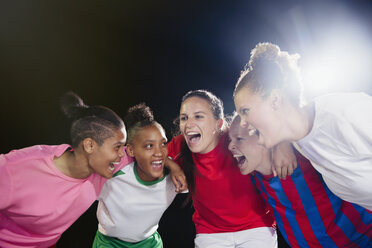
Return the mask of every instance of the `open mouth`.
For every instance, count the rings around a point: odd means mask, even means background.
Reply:
[[[188,143],[191,144],[195,144],[200,141],[201,137],[201,134],[196,132],[190,132],[185,135],[187,135]]]
[[[151,164],[152,168],[156,170],[162,170],[163,168],[163,160],[155,160],[157,161],[152,161]]]
[[[119,162],[111,162],[109,165],[109,169],[112,173],[114,171],[115,167],[115,165],[119,164]]]
[[[240,167],[244,166],[243,165],[246,161],[246,157],[243,155],[239,154],[235,154],[233,155],[234,157],[238,162],[238,166]]]

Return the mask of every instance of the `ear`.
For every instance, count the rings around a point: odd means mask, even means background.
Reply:
[[[270,93],[269,99],[271,107],[275,110],[279,110],[277,109],[281,108],[283,101],[283,97],[280,91],[275,89]]]
[[[93,139],[89,138],[85,138],[82,142],[83,150],[89,154],[93,153],[93,152],[96,148],[98,145]]]
[[[127,153],[130,157],[134,157],[134,150],[132,145],[128,144],[127,143],[126,148]]]

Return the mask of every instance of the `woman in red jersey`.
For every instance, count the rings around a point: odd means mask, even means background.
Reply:
[[[184,168],[195,211],[193,218],[196,229],[195,247],[201,247],[205,248],[212,247],[277,247],[277,237],[272,213],[266,210],[264,201],[255,188],[248,176],[241,175],[236,162],[228,148],[229,138],[225,126],[222,101],[211,93],[205,90],[189,91],[183,98],[180,109],[179,124],[181,135],[174,137],[168,145],[169,155]]]

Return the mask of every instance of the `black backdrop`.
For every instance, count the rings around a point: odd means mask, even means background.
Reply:
[[[15,0],[11,1],[0,1],[0,100],[1,132],[0,153],[6,153],[11,150],[37,144],[52,144],[69,143],[68,132],[69,125],[59,109],[58,99],[64,92],[72,90],[79,94],[87,104],[98,104],[108,106],[121,115],[131,106],[140,102],[146,102],[154,111],[156,119],[165,127],[169,139],[171,137],[172,121],[177,115],[181,97],[189,90],[201,88],[211,90],[224,101],[226,113],[233,112],[232,92],[235,82],[248,59],[250,50],[259,42],[268,41],[278,44],[286,51],[302,53],[306,48],[294,31],[295,24],[290,21],[294,9],[299,10],[309,27],[308,34],[316,40],[316,30],[311,29],[311,10],[330,14],[341,5],[352,13],[361,16],[367,24],[371,23],[371,2],[366,0],[346,1],[327,0],[241,1],[169,1],[69,0],[41,1]],[[190,204],[185,208],[180,207],[185,197],[179,196],[160,223],[160,231],[167,247],[191,247],[194,231],[191,219],[192,211]],[[66,233],[59,243],[59,247],[89,247],[97,227],[94,204]]]

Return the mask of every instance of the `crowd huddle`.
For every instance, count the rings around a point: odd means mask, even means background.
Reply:
[[[202,248],[278,247],[277,228],[290,247],[372,247],[372,97],[364,93],[336,93],[320,96],[307,101],[303,98],[300,70],[297,63],[300,56],[283,51],[276,45],[269,43],[259,43],[251,52],[251,57],[236,83],[231,89],[236,111],[226,119],[222,101],[211,92],[203,89],[189,91],[182,98],[176,122],[180,133],[168,140],[164,128],[155,119],[150,107],[140,103],[130,108],[122,118],[109,108],[97,105],[89,106],[75,93],[69,92],[61,97],[61,108],[71,123],[70,134],[71,144],[51,145],[37,145],[0,154],[0,247],[54,247],[63,233],[97,200],[98,229],[92,247],[163,248],[161,236],[157,231],[160,218],[178,194],[187,194],[195,210],[192,219],[196,228],[195,247]]]

